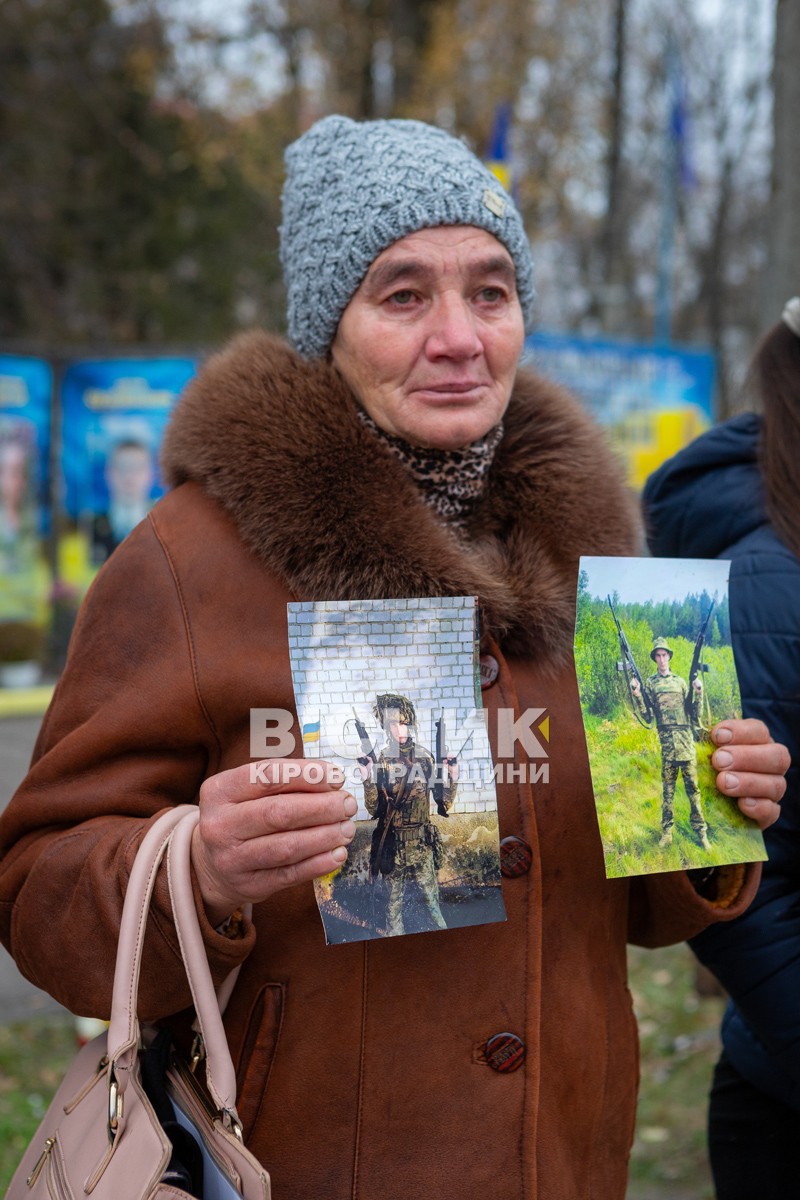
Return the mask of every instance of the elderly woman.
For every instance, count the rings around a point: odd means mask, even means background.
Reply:
[[[622,1197],[635,1111],[638,1048],[626,977],[626,939],[653,945],[682,939],[742,911],[755,888],[757,868],[723,868],[697,890],[686,874],[605,880],[571,652],[578,555],[634,553],[638,521],[599,431],[568,396],[518,366],[533,296],[530,252],[518,212],[495,179],[462,144],[434,128],[406,120],[359,124],[334,116],[315,126],[289,149],[281,245],[293,349],[266,334],[246,334],[209,362],[178,405],[163,451],[173,488],[103,569],[83,607],[67,667],[39,738],[34,765],[3,820],[2,932],[24,973],[78,1012],[106,1012],[121,902],[133,856],[149,821],[166,806],[197,799],[202,813],[193,850],[197,899],[210,960],[218,977],[243,964],[225,1019],[239,1074],[239,1110],[248,1144],[271,1172],[275,1200],[434,1197],[438,1200]],[[355,799],[332,783],[308,784],[279,759],[250,770],[250,708],[294,709],[287,639],[287,600],[465,595],[480,598],[482,695],[487,710],[547,708],[551,727],[549,783],[504,782],[497,786],[507,922],[326,948],[310,880],[342,864],[354,832]],[[776,817],[786,755],[758,722],[728,722],[715,732],[729,763],[719,785],[764,827]],[[159,879],[142,989],[148,1013],[179,1028],[190,996],[180,972],[167,892]],[[293,738],[276,726],[279,753],[288,753]],[[236,914],[244,900],[256,904],[252,922]],[[516,741],[517,765],[527,763],[524,737]]]

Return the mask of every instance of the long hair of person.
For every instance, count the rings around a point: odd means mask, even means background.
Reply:
[[[759,460],[764,487],[767,515],[778,536],[795,555],[800,557],[800,406],[800,337],[782,321],[766,334],[756,352],[751,369],[751,376],[761,402],[763,418],[759,450]]]

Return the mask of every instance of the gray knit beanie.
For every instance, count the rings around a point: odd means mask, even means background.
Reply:
[[[288,295],[288,329],[292,343],[306,358],[323,357],[330,348],[342,313],[378,255],[402,237],[425,228],[454,225],[476,226],[492,234],[507,248],[515,265],[517,289],[527,328],[530,324],[534,294],[530,248],[520,214],[496,177],[461,142],[436,127],[412,120],[382,120],[358,123],[341,116],[329,116],[316,123],[286,150],[287,173],[282,196],[281,259]]]

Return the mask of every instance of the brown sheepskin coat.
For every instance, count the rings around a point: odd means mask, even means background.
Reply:
[[[168,805],[194,800],[204,778],[248,760],[251,707],[294,707],[287,643],[287,600],[476,594],[480,599],[484,651],[499,662],[498,680],[484,692],[485,707],[545,708],[550,719],[549,781],[498,785],[500,837],[520,836],[533,850],[529,873],[502,880],[507,922],[326,948],[311,884],[289,888],[256,908],[253,924],[235,941],[203,926],[210,959],[220,979],[237,961],[245,964],[225,1018],[240,1080],[239,1108],[248,1143],[272,1174],[274,1200],[623,1200],[638,1077],[636,1028],[626,984],[625,940],[656,944],[679,940],[740,911],[754,889],[753,871],[728,909],[712,908],[682,874],[606,881],[571,657],[578,555],[635,553],[637,520],[601,435],[575,402],[540,378],[520,374],[485,496],[462,540],[423,504],[404,469],[355,417],[353,399],[327,365],[309,366],[278,340],[252,333],[210,360],[179,404],[164,447],[165,470],[175,487],[111,558],[86,597],[65,671],[40,734],[33,767],[1,823],[0,932],[25,975],[77,1012],[106,1015],[121,903],[134,851],[149,820]],[[142,1009],[166,1019],[188,1006],[165,887],[160,879],[142,983]],[[486,1061],[486,1040],[505,1031],[523,1039],[527,1055],[519,1070],[500,1074]]]

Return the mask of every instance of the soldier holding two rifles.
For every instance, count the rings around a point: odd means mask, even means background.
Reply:
[[[694,727],[699,723],[702,694],[702,682],[699,674],[694,678],[691,688],[683,678],[672,673],[669,665],[674,653],[663,637],[655,637],[650,656],[658,670],[645,681],[642,689],[637,678],[630,680],[631,694],[645,715],[647,703],[654,714],[661,747],[662,765],[662,834],[658,848],[667,848],[672,844],[674,819],[674,796],[678,775],[682,774],[686,793],[690,803],[690,823],[699,843],[704,850],[710,850],[698,779]]]
[[[446,817],[455,800],[459,770],[455,757],[446,757],[440,767],[428,750],[416,744],[414,735],[417,721],[414,705],[404,695],[384,694],[377,697],[373,712],[389,738],[374,764],[367,758],[359,758],[364,786],[365,805],[371,816],[378,818],[371,849],[370,874],[373,879],[379,872],[388,878],[387,933],[391,935],[447,928],[440,906],[436,870],[442,865],[443,847],[438,829],[430,820],[430,794],[434,787],[437,770],[441,770],[443,787],[439,810]]]

